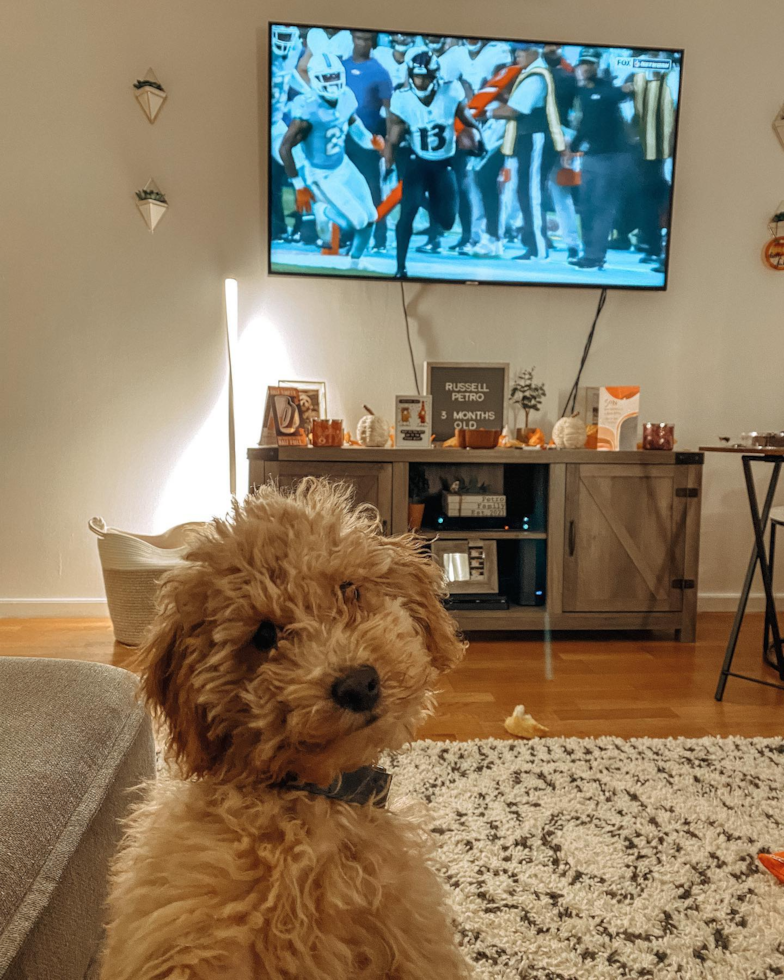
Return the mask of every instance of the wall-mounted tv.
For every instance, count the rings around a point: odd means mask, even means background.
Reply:
[[[277,274],[427,281],[650,289],[666,289],[671,241],[672,202],[683,60],[682,50],[423,34],[376,29],[269,24],[269,272]]]

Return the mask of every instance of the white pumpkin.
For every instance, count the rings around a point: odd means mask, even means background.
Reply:
[[[554,427],[552,436],[557,448],[573,450],[583,448],[587,440],[587,429],[577,412],[570,417],[563,417],[557,421]]]
[[[357,428],[357,439],[364,446],[377,448],[386,446],[389,439],[389,423],[383,418],[374,414],[369,414],[362,417],[359,422]]]

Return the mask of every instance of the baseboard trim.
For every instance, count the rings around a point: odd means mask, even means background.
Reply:
[[[78,618],[109,617],[107,601],[101,598],[20,598],[14,599],[0,598],[0,618],[18,618],[69,617]]]
[[[101,598],[54,598],[50,599],[26,598],[10,599],[0,597],[0,618],[75,617],[109,617],[107,601]],[[735,611],[738,601],[738,594],[730,593],[700,593],[698,600],[698,612],[726,612]],[[751,612],[764,612],[764,593],[752,593],[749,598],[747,609]],[[784,594],[777,594],[777,598],[784,606]]]
[[[738,606],[739,594],[731,593],[701,593],[698,598],[698,612],[734,612]],[[764,593],[750,593],[747,605],[747,612],[763,612],[765,607]],[[776,593],[776,599],[780,604],[784,599],[784,594]]]

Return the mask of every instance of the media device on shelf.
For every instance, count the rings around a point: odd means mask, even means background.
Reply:
[[[680,49],[597,45],[581,39],[564,42],[434,35],[373,28],[269,24],[269,271],[274,274],[427,281],[596,287],[661,290],[667,286],[683,53]]]

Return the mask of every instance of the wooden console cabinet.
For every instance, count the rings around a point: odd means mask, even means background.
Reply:
[[[289,448],[250,448],[250,489],[272,480],[285,487],[309,475],[354,483],[358,500],[378,507],[387,534],[404,533],[408,528],[409,466],[424,463],[429,470],[460,471],[490,474],[502,482],[510,508],[514,505],[514,494],[534,485],[542,498],[541,527],[473,532],[474,536],[519,542],[529,539],[546,541],[546,597],[544,606],[511,605],[508,610],[457,612],[456,617],[464,630],[638,630],[674,630],[681,640],[691,642],[695,637],[702,467],[702,453],[568,451],[337,449]],[[424,536],[465,537],[470,529],[440,531],[423,529]]]

